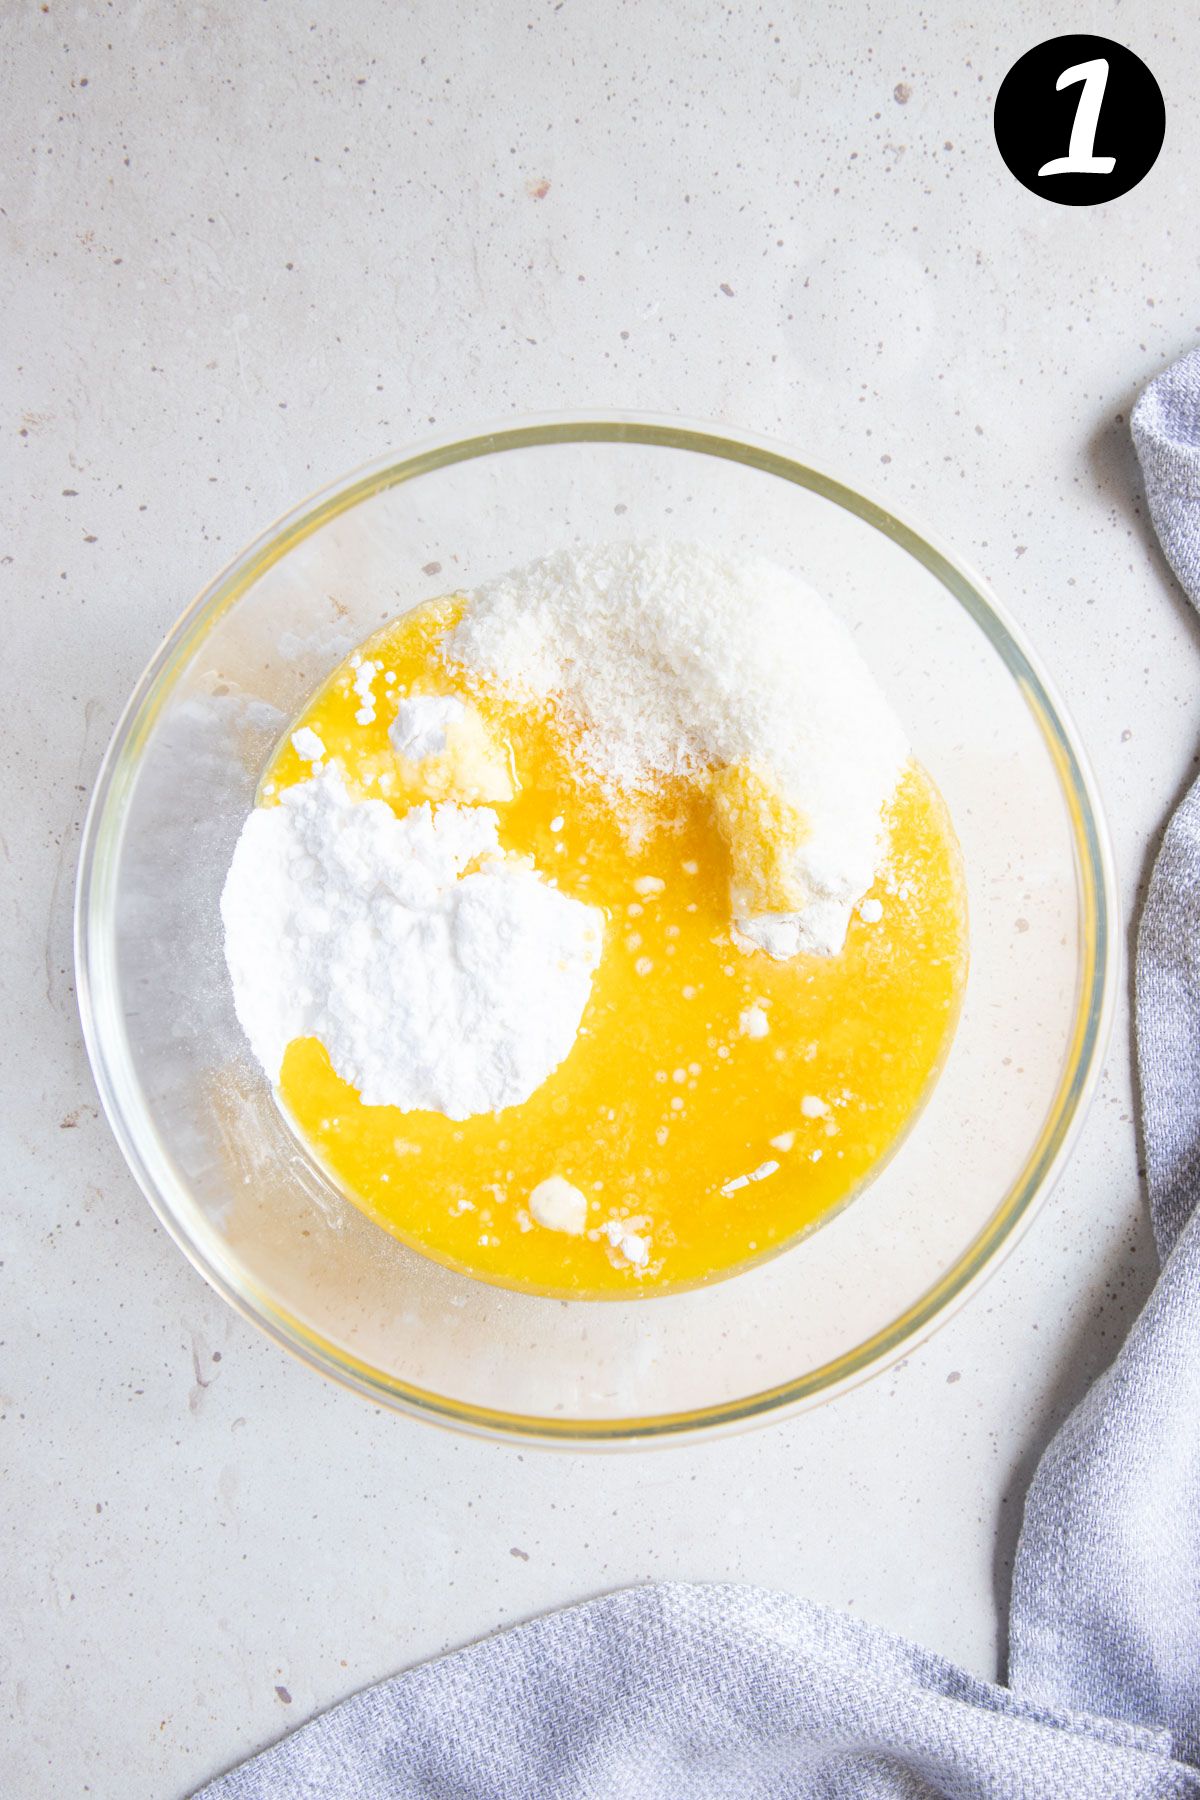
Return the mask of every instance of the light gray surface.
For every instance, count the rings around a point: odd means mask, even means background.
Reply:
[[[1020,1494],[1048,1430],[1111,1353],[1150,1282],[1150,1237],[1139,1207],[1124,1020],[1076,1160],[1041,1219],[982,1296],[905,1366],[823,1412],[720,1445],[621,1459],[553,1457],[453,1439],[375,1412],[286,1361],[214,1299],[154,1224],[96,1113],[75,1019],[69,900],[85,792],[128,687],[183,603],[264,521],[313,486],[428,429],[521,409],[622,404],[711,417],[779,434],[929,522],[992,579],[1054,670],[1092,750],[1131,901],[1149,841],[1193,765],[1199,637],[1133,503],[1138,478],[1124,420],[1136,389],[1200,331],[1188,134],[1200,39],[1163,0],[1145,3],[1127,31],[1165,88],[1169,139],[1142,187],[1097,212],[1049,207],[1011,182],[993,149],[989,111],[999,76],[1047,30],[1041,8],[987,3],[982,24],[946,4],[900,20],[864,3],[785,8],[617,5],[253,4],[214,5],[12,7],[0,112],[5,287],[4,586],[7,1171],[2,1258],[5,1632],[0,1787],[19,1796],[176,1794],[369,1679],[538,1609],[649,1576],[750,1580],[852,1608],[990,1676]]]

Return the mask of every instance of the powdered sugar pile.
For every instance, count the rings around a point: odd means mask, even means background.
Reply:
[[[565,1057],[574,1042],[600,953],[604,918],[597,910],[559,892],[527,865],[500,855],[495,811],[482,807],[420,805],[399,819],[382,800],[352,801],[336,764],[285,791],[278,806],[254,809],[242,829],[221,899],[225,946],[239,1021],[270,1080],[277,1082],[286,1046],[294,1038],[313,1035],[323,1042],[335,1070],[368,1104],[437,1110],[456,1120],[518,1104],[530,1096]]]
[[[737,560],[702,546],[655,541],[566,550],[473,590],[447,648],[450,656],[519,697],[546,699],[577,723],[587,765],[615,789],[634,793],[651,789],[663,778],[744,763],[768,770],[780,794],[803,815],[806,830],[792,871],[806,901],[796,909],[736,918],[738,932],[776,957],[841,949],[852,908],[872,884],[878,860],[882,810],[894,792],[908,755],[905,732],[846,631],[817,593],[788,571],[763,559]]]

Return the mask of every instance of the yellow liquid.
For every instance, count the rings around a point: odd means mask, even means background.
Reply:
[[[379,1224],[433,1257],[490,1282],[574,1297],[624,1297],[707,1281],[786,1245],[841,1205],[893,1149],[921,1103],[948,1049],[966,974],[966,917],[958,848],[942,798],[920,767],[910,764],[889,810],[881,875],[873,892],[884,910],[878,923],[854,916],[842,954],[780,961],[736,946],[729,927],[728,854],[716,824],[717,783],[679,782],[637,801],[641,828],[634,844],[612,796],[584,772],[568,732],[549,708],[523,709],[501,700],[440,654],[439,644],[460,610],[453,600],[425,606],[373,637],[360,653],[378,663],[373,721],[359,723],[353,668],[344,664],[292,725],[312,727],[359,795],[387,799],[399,814],[430,796],[428,782],[397,762],[386,737],[398,697],[409,689],[458,694],[481,712],[514,777],[515,797],[497,805],[502,846],[527,856],[566,893],[604,910],[605,947],[575,1044],[563,1063],[524,1104],[457,1123],[437,1113],[364,1106],[313,1038],[293,1041],[284,1057],[279,1096],[298,1133],[340,1188]],[[588,1235],[572,1236],[537,1225],[527,1212],[530,1192],[551,1174],[570,1180],[589,1200]],[[264,776],[263,802],[310,774],[288,737]],[[598,1229],[615,1218],[650,1244],[649,1261],[637,1268]]]

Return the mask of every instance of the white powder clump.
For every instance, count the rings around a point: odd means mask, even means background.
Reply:
[[[420,805],[399,819],[382,800],[353,801],[337,764],[285,791],[278,806],[254,809],[243,826],[220,901],[237,1017],[269,1079],[277,1082],[287,1044],[311,1035],[322,1041],[337,1073],[369,1104],[438,1111],[457,1120],[524,1102],[562,1061],[574,1042],[601,950],[603,918],[599,911],[557,891],[524,862],[501,856],[495,812],[483,807]]]
[[[529,1210],[536,1222],[545,1228],[573,1235],[580,1235],[585,1231],[587,1215],[587,1198],[573,1183],[558,1175],[552,1175],[538,1183],[529,1195]]]
[[[513,798],[513,780],[504,747],[494,738],[479,711],[454,695],[418,693],[400,696],[388,734],[390,746],[411,779],[417,777],[430,799],[451,799],[474,803],[505,803]]]
[[[649,1259],[650,1247],[647,1237],[628,1229],[621,1220],[608,1220],[601,1229],[611,1248],[619,1255],[636,1267],[645,1267]]]
[[[767,1036],[770,1028],[767,1015],[763,1008],[756,1004],[740,1012],[739,1021],[740,1032],[753,1039],[760,1039]]]
[[[665,778],[742,765],[768,769],[779,793],[803,814],[806,829],[792,873],[805,901],[795,909],[734,918],[741,939],[781,959],[805,950],[832,955],[842,947],[852,908],[872,884],[879,855],[882,810],[895,790],[909,754],[904,730],[846,630],[819,595],[790,571],[763,559],[741,559],[698,545],[651,540],[563,551],[468,592],[464,615],[447,642],[450,656],[520,696],[552,700],[579,728],[583,756],[600,778],[624,793],[646,792]]]
[[[468,710],[462,700],[454,696],[417,694],[400,699],[388,736],[392,747],[398,755],[417,762],[446,752],[448,729],[464,720]]]
[[[360,724],[371,724],[377,719],[373,689],[374,679],[383,665],[370,659],[357,658],[351,662],[354,669],[353,686],[361,704],[355,714],[356,721]]]
[[[326,752],[324,742],[316,732],[309,727],[301,727],[292,733],[290,741],[297,755],[303,760],[312,763],[320,762],[324,757]]]

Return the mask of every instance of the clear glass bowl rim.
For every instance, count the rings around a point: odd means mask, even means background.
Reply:
[[[1121,966],[1120,923],[1113,856],[1096,783],[1072,721],[1027,641],[982,577],[923,526],[764,436],[699,421],[622,410],[528,416],[426,438],[403,454],[379,457],[311,495],[254,540],[191,602],[147,666],[118,721],[96,781],[82,836],[76,889],[75,954],[78,998],[85,1043],[108,1122],[140,1187],[166,1229],[203,1277],[226,1301],[282,1348],[343,1386],[398,1411],[468,1433],[550,1446],[617,1448],[718,1435],[825,1402],[893,1364],[965,1304],[1027,1228],[1070,1154],[1101,1070],[1112,1023]],[[553,444],[624,443],[683,450],[729,460],[809,489],[881,531],[926,567],[981,629],[1019,687],[1056,765],[1070,819],[1076,864],[1081,968],[1069,1051],[1049,1115],[1014,1181],[987,1224],[948,1270],[889,1324],[838,1357],[792,1380],[737,1400],[682,1412],[613,1420],[571,1420],[472,1406],[411,1385],[349,1355],[289,1314],[229,1262],[142,1104],[125,1046],[125,1029],[105,942],[111,937],[109,900],[121,850],[124,805],[148,728],[169,692],[177,671],[215,624],[272,564],[309,533],[384,489],[476,457]]]

